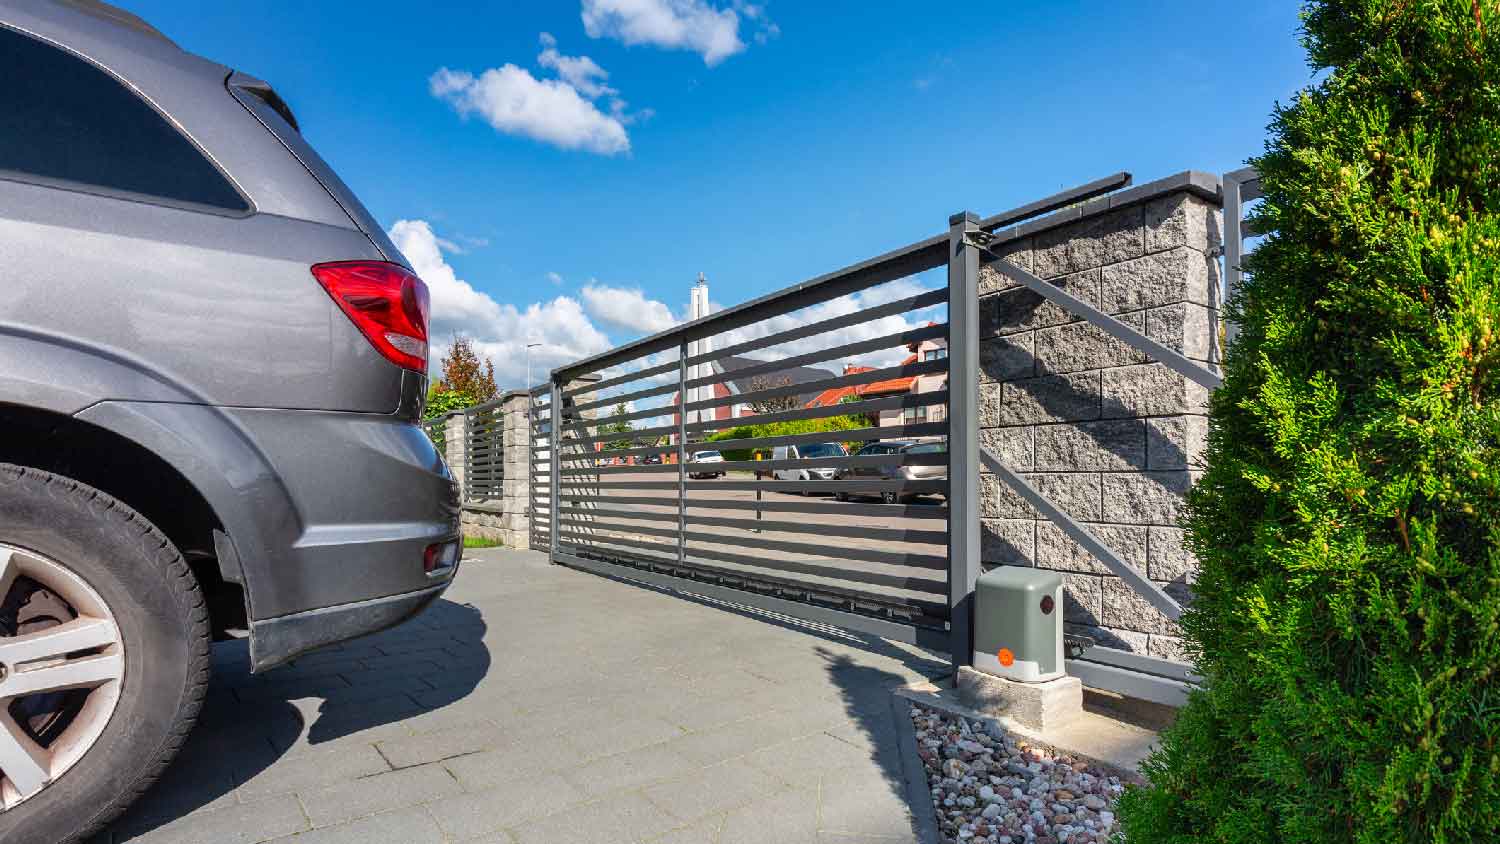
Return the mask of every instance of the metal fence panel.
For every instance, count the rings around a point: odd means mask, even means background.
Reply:
[[[943,265],[945,249],[919,245],[695,322],[552,373],[552,389],[564,406],[557,430],[558,465],[552,468],[557,498],[555,560],[571,564],[584,560],[668,578],[686,591],[702,593],[707,584],[745,599],[772,596],[777,607],[801,617],[836,618],[855,629],[878,618],[881,631],[901,626],[907,639],[945,640],[948,634],[946,528],[947,422],[921,420],[946,418],[948,355],[917,361],[917,348],[947,346],[948,325],[937,312],[950,298],[945,287],[891,297],[827,315],[811,308]],[[909,359],[898,365],[844,367],[850,356],[900,353]],[[897,442],[891,449],[852,457],[841,443]],[[913,392],[920,381],[930,386],[924,394],[865,393],[866,389],[900,384]],[[908,437],[937,444],[925,453],[897,453]],[[697,456],[706,450],[723,451],[724,460],[707,464]],[[822,405],[816,397],[838,393],[848,402]],[[626,401],[636,406],[612,415],[608,410]]]
[[[465,412],[466,423],[464,449],[465,468],[464,477],[464,499],[469,502],[485,502],[503,498],[504,472],[504,412],[501,401],[497,400],[469,408]]]

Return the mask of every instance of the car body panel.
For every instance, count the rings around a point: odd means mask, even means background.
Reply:
[[[835,467],[809,467],[807,468],[780,468],[772,471],[772,478],[778,480],[832,480],[838,477],[840,470]],[[807,447],[791,446],[774,446],[772,460],[802,459],[806,456],[802,453]],[[842,446],[835,443],[820,443],[816,446],[835,446],[842,457],[846,453]]]
[[[706,468],[713,464],[724,463],[725,461],[721,453],[715,450],[703,450],[694,452],[689,456],[688,469],[687,475],[692,478],[710,478],[721,477],[725,476],[725,471]]]
[[[227,90],[243,106],[272,134],[276,137],[325,189],[360,230],[366,234],[380,250],[385,259],[411,268],[406,259],[389,239],[378,223],[351,190],[321,156],[307,143],[298,130],[291,126],[265,102],[251,93],[255,90],[269,90],[269,84],[236,71],[226,81]]]
[[[286,410],[225,408],[171,403],[108,401],[91,406],[76,416],[141,444],[173,466],[210,502],[241,558],[251,621],[427,588],[433,585],[421,568],[425,546],[459,536],[457,489],[435,446],[416,426],[389,415]]]
[[[136,443],[171,465],[205,500],[217,519],[215,544],[227,582],[243,582],[256,669],[267,668],[298,650],[380,628],[401,612],[416,612],[448,582],[454,571],[424,572],[424,549],[459,538],[458,494],[447,467],[419,426],[427,375],[401,368],[378,353],[311,274],[312,264],[346,260],[406,261],[344,183],[298,134],[258,115],[254,97],[235,96],[227,82],[265,84],[183,51],[148,26],[99,4],[0,0],[0,24],[8,38],[30,37],[94,66],[143,102],[192,145],[248,202],[246,210],[214,208],[6,171],[0,178],[0,333],[0,404],[72,415]]]
[[[0,332],[45,337],[110,356],[136,360],[151,378],[176,385],[192,401],[212,404],[393,412],[400,398],[402,370],[381,357],[338,308],[308,270],[312,264],[335,257],[381,259],[372,242],[359,231],[262,214],[236,218],[11,181],[0,181],[0,243],[4,243],[6,296],[0,298]],[[103,389],[94,399],[144,400],[115,386]],[[44,373],[47,363],[39,358],[31,363]]]

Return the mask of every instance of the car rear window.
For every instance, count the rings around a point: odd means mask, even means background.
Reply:
[[[798,452],[801,458],[818,458],[843,456],[844,452],[840,446],[830,443],[819,443],[807,445],[798,446]]]
[[[942,453],[947,452],[946,443],[939,442],[918,444],[908,447],[904,452],[913,454],[936,453]]]
[[[217,167],[156,109],[104,70],[69,52],[0,25],[0,75],[6,91],[0,111],[0,174],[23,180],[147,199],[161,200],[235,212],[249,211],[249,204]]]

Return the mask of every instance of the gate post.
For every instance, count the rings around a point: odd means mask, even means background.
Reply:
[[[549,475],[550,490],[549,523],[549,562],[556,563],[560,540],[560,507],[562,503],[560,493],[561,445],[561,432],[565,419],[562,410],[561,386],[555,373],[549,377],[550,393],[550,421],[549,442],[550,446]]]
[[[681,565],[685,565],[686,555],[686,423],[688,399],[687,380],[687,362],[690,346],[685,336],[679,345],[678,385],[677,464],[677,481],[678,511],[676,544],[677,562]]]
[[[967,211],[950,216],[948,249],[949,375],[948,447],[949,451],[948,526],[950,637],[950,652],[953,671],[972,662],[973,640],[973,594],[981,571],[978,412],[979,354],[978,249],[966,241],[966,233],[978,231],[979,216]]]

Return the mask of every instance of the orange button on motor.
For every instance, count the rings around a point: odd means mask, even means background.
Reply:
[[[1008,648],[1000,648],[997,654],[998,662],[1004,667],[1011,667],[1014,662],[1014,655]]]

